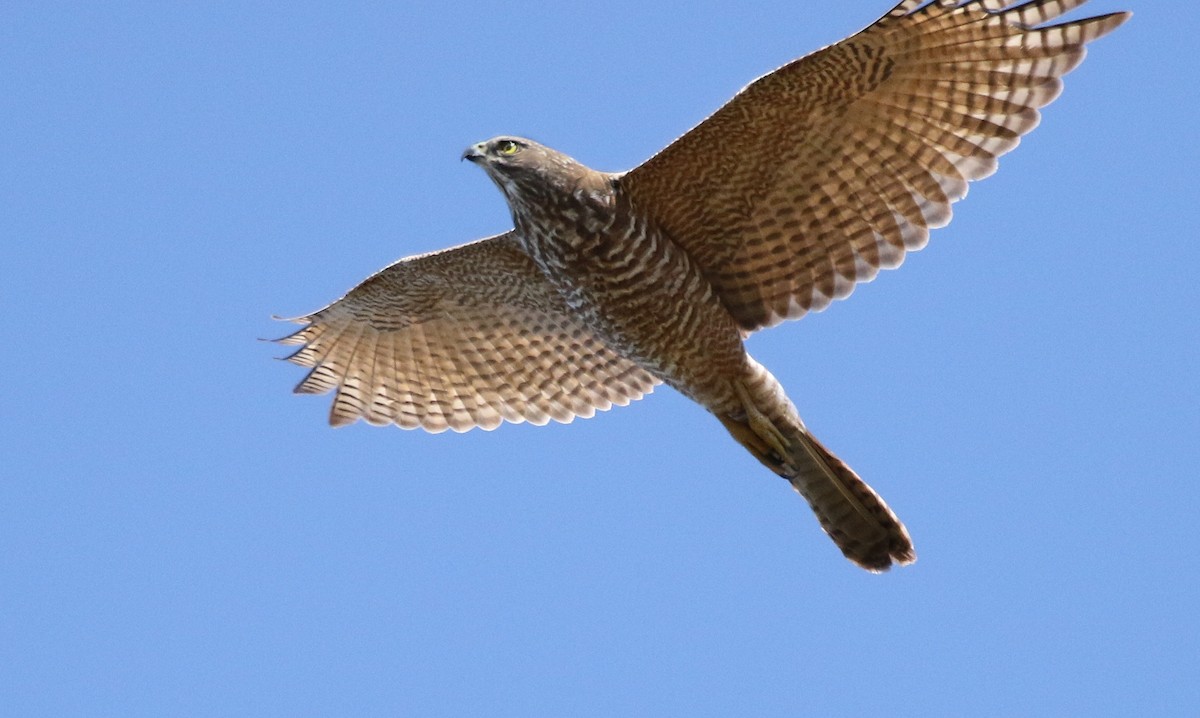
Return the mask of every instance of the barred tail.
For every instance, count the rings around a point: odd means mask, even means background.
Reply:
[[[736,416],[718,416],[729,432],[763,464],[790,482],[797,492],[807,500],[822,527],[848,559],[865,569],[877,572],[889,569],[894,563],[904,565],[917,559],[908,531],[881,497],[846,464],[827,449],[807,430],[776,380],[763,368],[751,359],[749,375],[737,387],[745,411]]]
[[[793,450],[788,458],[786,471],[781,473],[808,502],[823,528],[847,558],[868,571],[886,571],[894,562],[903,565],[915,562],[916,556],[912,542],[905,527],[880,496],[847,465],[829,451],[803,428],[790,443]]]

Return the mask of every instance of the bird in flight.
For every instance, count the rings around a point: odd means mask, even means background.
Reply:
[[[873,572],[912,562],[916,555],[907,529],[875,491],[809,432],[779,382],[747,353],[742,341],[755,331],[822,309],[927,244],[930,229],[948,224],[952,206],[1040,121],[1039,108],[1058,97],[1063,77],[1084,59],[1086,45],[1127,21],[1128,12],[1048,24],[1087,0],[904,0],[867,29],[758,78],[700,124],[639,166],[623,173],[599,172],[530,139],[502,136],[470,146],[462,155],[491,177],[509,204],[514,229],[476,242],[396,261],[318,312],[293,319],[304,326],[279,342],[300,346],[288,360],[312,369],[296,388],[297,393],[335,392],[329,420],[335,427],[359,420],[436,432],[494,428],[503,422],[565,422],[638,399],[663,382],[711,411],[740,445],[805,498],[826,532],[850,561]]]

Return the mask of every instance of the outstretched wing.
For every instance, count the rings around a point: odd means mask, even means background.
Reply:
[[[1087,0],[1035,0],[1008,8],[1012,0],[906,0],[866,30],[759,78],[698,126],[619,180],[637,207],[689,251],[742,328],[751,331],[814,311],[850,294],[856,283],[872,280],[879,269],[899,266],[906,253],[925,246],[929,230],[949,223],[952,203],[967,195],[968,182],[994,173],[998,159],[1039,123],[1039,109],[1061,92],[1061,77],[1082,62],[1087,43],[1112,31],[1129,17],[1124,12],[1037,28]]]
[[[617,355],[574,318],[563,301],[519,247],[512,232],[461,246],[401,260],[365,280],[342,298],[314,314],[294,319],[307,326],[278,342],[303,346],[287,359],[313,369],[296,388],[298,394],[336,391],[329,422],[339,426],[363,418],[374,424],[394,423],[405,428],[465,431],[473,427],[494,428],[503,421],[545,424],[551,419],[564,422],[640,398],[659,382],[639,367]]]

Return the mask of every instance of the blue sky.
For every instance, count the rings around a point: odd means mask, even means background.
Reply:
[[[9,340],[2,394],[4,478],[0,483],[0,712],[7,716],[70,715],[1195,715],[1200,708],[1200,562],[1195,551],[1200,422],[1197,165],[1194,8],[1180,1],[1094,0],[1087,11],[1136,10],[1134,21],[1096,45],[1040,126],[963,204],[925,250],[825,312],[752,337],[749,350],[784,382],[813,431],[878,488],[907,523],[921,558],[913,567],[871,576],[843,561],[792,490],[760,468],[708,414],[668,390],[585,422],[440,436],[360,425],[334,431],[325,422],[329,399],[290,395],[303,371],[272,359],[281,349],[255,340],[287,331],[268,317],[312,311],[392,260],[509,228],[501,196],[478,169],[457,161],[463,146],[503,132],[530,135],[601,170],[630,168],[702,118],[755,76],[870,23],[890,2],[650,5],[617,0],[592,6],[254,3],[16,3],[0,12],[0,288]]]

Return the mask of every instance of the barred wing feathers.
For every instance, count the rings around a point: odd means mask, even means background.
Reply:
[[[461,246],[400,260],[365,280],[342,298],[315,313],[292,320],[306,326],[278,342],[301,346],[288,360],[311,369],[295,392],[319,394],[336,391],[330,415],[332,425],[346,425],[361,418],[373,424],[394,423],[404,428],[465,431],[477,426],[490,430],[504,421],[544,424],[552,419],[563,423],[638,399],[650,391],[658,381],[629,361],[617,356],[570,314],[562,300],[519,247],[512,232]]]
[[[1086,0],[1035,0],[1014,6],[1002,0],[905,1],[863,32],[791,63],[754,81],[705,121],[619,180],[637,207],[690,252],[743,329],[749,332],[823,308],[884,268],[898,267],[907,252],[923,248],[932,229],[949,223],[952,203],[965,197],[969,182],[994,173],[998,159],[1039,123],[1039,109],[1059,96],[1063,76],[1083,61],[1086,44],[1114,30],[1129,17],[1123,12],[1041,27]]]

